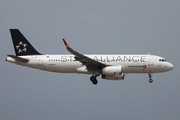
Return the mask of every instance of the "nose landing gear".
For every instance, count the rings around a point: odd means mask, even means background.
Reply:
[[[149,74],[149,83],[152,83],[153,81],[154,80],[150,78],[152,78],[152,76],[149,72],[148,76]]]

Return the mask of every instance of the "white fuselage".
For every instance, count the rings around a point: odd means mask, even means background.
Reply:
[[[95,86],[98,82],[96,78],[101,75],[102,80],[103,79],[112,80],[124,80],[125,76],[125,74],[130,73],[148,73],[149,77],[149,82],[151,83],[153,82],[151,73],[152,74],[153,73],[165,72],[173,69],[173,65],[165,60],[164,58],[158,56],[152,55],[135,55],[137,54],[131,55],[111,55],[113,54],[105,55],[107,54],[101,55],[97,54],[85,55],[78,52],[71,48],[67,42],[63,37],[62,40],[66,48],[71,54],[72,55],[43,55],[36,50],[23,35],[18,29],[10,29],[10,31],[14,47],[15,53],[17,55],[6,55],[9,56],[6,60],[6,61],[25,66],[29,67],[46,71],[61,73],[74,73],[89,74],[93,75],[90,78],[91,81]]]
[[[114,66],[121,65],[123,68],[121,72],[126,73],[154,73],[165,72],[170,70],[173,69],[173,65],[165,60],[161,57],[153,55],[97,55],[93,54],[95,55],[84,55],[86,56],[100,62],[110,66]],[[29,62],[25,63],[17,61],[10,57],[9,56],[6,60],[13,63],[33,68],[52,72],[67,73],[76,73],[91,74],[94,72],[92,71],[87,71],[85,66],[80,62],[75,60],[74,55],[33,55],[29,56],[19,56],[19,57],[27,59],[29,59]]]

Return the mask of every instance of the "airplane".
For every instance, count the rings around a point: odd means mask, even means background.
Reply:
[[[91,75],[90,80],[95,86],[98,82],[97,77],[101,75],[101,78],[104,79],[117,81],[118,80],[124,80],[125,76],[125,74],[132,73],[139,73],[148,74],[149,78],[149,83],[153,83],[152,75],[153,73],[157,73],[166,72],[171,70],[174,68],[173,64],[172,64],[163,58],[159,56],[147,54],[135,54],[129,55],[121,54],[123,55],[113,54],[82,54],[78,52],[71,48],[64,38],[61,40],[63,41],[66,48],[71,54],[67,55],[68,54],[56,55],[48,55],[39,53],[29,42],[18,29],[10,29],[10,31],[15,52],[16,55],[12,55],[8,54],[6,60],[7,61],[15,64],[24,66],[37,69],[51,72],[64,73],[92,74]]]

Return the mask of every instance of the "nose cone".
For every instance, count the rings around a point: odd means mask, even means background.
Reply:
[[[169,62],[167,66],[168,70],[172,70],[174,68],[173,64],[170,63]]]

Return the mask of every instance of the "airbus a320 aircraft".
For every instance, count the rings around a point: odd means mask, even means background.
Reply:
[[[65,39],[62,39],[67,49],[72,55],[47,55],[39,53],[29,42],[22,34],[18,29],[10,29],[10,31],[16,55],[6,55],[9,56],[6,60],[6,61],[20,65],[33,68],[52,72],[65,73],[72,73],[91,74],[91,75],[90,79],[95,86],[98,82],[96,78],[101,75],[102,79],[113,80],[124,80],[125,76],[125,74],[132,73],[145,73],[149,75],[149,82],[151,83],[153,82],[152,77],[152,73],[157,73],[169,71],[173,69],[173,65],[169,62],[168,62],[163,58],[159,56],[152,55],[146,54],[148,55],[136,55],[138,54],[130,55],[119,55],[115,54],[107,55],[99,55],[93,54],[89,55],[85,54],[85,55],[78,52],[72,49],[68,44]]]

